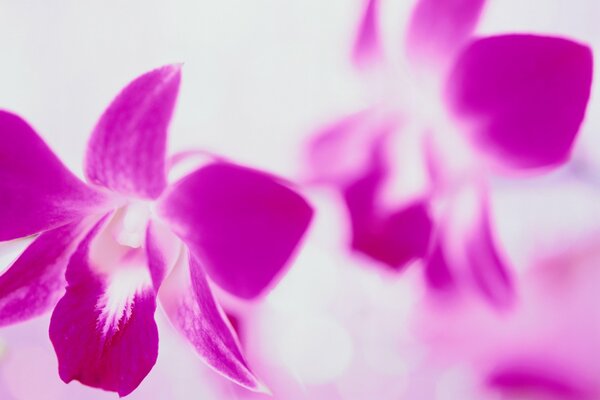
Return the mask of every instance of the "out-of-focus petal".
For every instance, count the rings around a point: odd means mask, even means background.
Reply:
[[[159,299],[171,322],[190,342],[204,361],[211,367],[226,377],[242,386],[254,391],[266,391],[266,389],[251,372],[240,350],[238,341],[232,328],[226,321],[226,317],[214,300],[203,269],[196,257],[182,252],[181,256],[175,267],[163,283],[159,292]]]
[[[466,238],[465,248],[466,258],[468,262],[475,281],[484,294],[494,303],[501,306],[510,305],[514,298],[514,290],[507,266],[499,253],[492,235],[492,229],[490,223],[487,208],[482,211],[480,222],[471,233],[471,236]]]
[[[354,63],[359,67],[364,67],[379,61],[382,57],[381,42],[378,24],[378,16],[379,0],[366,0],[365,4],[365,9],[359,24],[352,54]]]
[[[420,200],[374,222],[365,232],[354,231],[352,247],[357,250],[395,269],[399,269],[411,261],[425,256],[428,248],[431,229],[431,225],[426,202]]]
[[[444,247],[448,268],[451,274],[461,280],[463,284],[474,285],[490,303],[499,308],[507,307],[513,304],[515,295],[512,279],[510,275],[508,266],[496,245],[490,220],[488,194],[482,186],[477,184],[471,184],[461,189],[453,200],[448,220],[443,223]]]
[[[313,214],[312,209],[302,197],[275,178],[259,171],[226,163],[214,163],[199,169],[176,183],[159,202],[159,212],[170,224],[175,233],[187,244],[191,252],[202,260],[210,277],[224,289],[237,296],[244,298],[257,297],[279,274],[292,255],[308,226]]]
[[[50,337],[58,357],[60,378],[66,382],[77,380],[86,385],[116,392],[121,396],[127,395],[137,387],[155,364],[158,350],[158,333],[154,318],[156,306],[155,293],[142,249],[134,249],[117,245],[107,233],[101,221],[81,243],[69,262],[66,276],[68,285],[66,293],[56,306],[50,324]]]
[[[407,36],[407,46],[410,57],[418,61],[434,61],[444,58],[452,57],[468,39],[476,25],[486,0],[419,0],[413,12],[409,25]]]
[[[443,245],[440,241],[436,241],[433,246],[430,254],[425,262],[424,271],[425,279],[428,287],[440,291],[446,291],[455,288],[455,280],[449,268],[444,251]]]
[[[507,395],[511,395],[548,396],[552,398],[575,400],[592,399],[596,397],[568,375],[558,369],[549,367],[548,365],[524,365],[512,365],[495,371],[488,377],[487,384],[491,387],[500,391]]]
[[[370,227],[375,219],[379,218],[379,211],[377,208],[377,198],[383,182],[387,174],[387,167],[384,161],[380,142],[372,145],[370,153],[370,163],[363,173],[343,188],[343,198],[349,214],[354,237],[361,236],[361,232],[370,231]]]
[[[69,257],[75,249],[80,239],[85,233],[85,227],[93,221],[85,221],[71,224],[45,232],[36,238],[14,262],[5,273],[0,276],[0,326],[6,325],[26,320],[41,314],[52,308],[64,292],[66,284],[65,277],[65,271]]]
[[[566,161],[583,118],[589,98],[593,64],[591,49],[586,46],[561,38],[526,35],[505,35],[485,38],[474,41],[462,51],[450,75],[447,88],[451,109],[467,123],[466,129],[475,143],[502,166],[513,168],[538,168],[552,166]]]
[[[97,123],[89,142],[85,161],[85,170],[88,180],[97,185],[103,186],[120,193],[145,198],[157,198],[162,192],[166,185],[165,159],[167,131],[177,97],[181,75],[180,65],[169,65],[149,72],[139,77],[132,82],[116,97]]]
[[[90,188],[69,172],[30,126],[18,116],[4,111],[0,111],[0,194],[0,241],[23,237],[60,226],[82,218],[102,207],[107,198]]]
[[[314,137],[308,145],[307,160],[310,178],[311,182],[330,184],[346,184],[353,180],[370,165],[370,155],[369,150],[377,140],[395,128],[396,122],[389,118],[378,117],[372,110],[363,110],[349,115],[325,127],[316,133]]]
[[[399,269],[412,260],[425,256],[428,248],[431,230],[431,220],[429,216],[427,201],[419,200],[392,212],[381,210],[377,200],[381,186],[387,172],[381,152],[382,141],[378,141],[373,147],[371,154],[371,164],[364,175],[344,188],[343,193],[344,200],[351,220],[352,238],[351,246],[354,250],[363,254],[394,269]]]

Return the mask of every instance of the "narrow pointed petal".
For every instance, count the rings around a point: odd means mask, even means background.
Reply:
[[[379,0],[366,0],[366,5],[357,32],[353,50],[353,62],[359,67],[365,67],[380,61],[382,56],[381,41],[378,24],[378,16]]]
[[[86,228],[92,221],[75,223],[51,230],[43,233],[35,239],[0,278],[0,327],[32,318],[50,310],[56,303],[64,292],[66,284],[65,273],[68,259],[85,233]]]
[[[567,373],[558,368],[553,368],[546,364],[534,365],[529,365],[524,363],[504,367],[493,372],[488,378],[487,382],[488,386],[499,390],[509,396],[512,394],[522,394],[526,393],[532,396],[548,396],[559,399],[591,399],[596,397],[582,385]]]
[[[159,202],[159,212],[170,224],[173,230],[187,245],[192,253],[201,259],[209,275],[219,286],[237,296],[244,298],[254,298],[263,292],[280,273],[294,252],[307,229],[312,217],[312,209],[302,197],[274,177],[261,172],[227,163],[214,163],[199,169],[182,179],[171,188]]]
[[[435,290],[442,291],[446,291],[455,287],[455,280],[449,268],[442,244],[438,241],[436,241],[430,254],[425,263],[424,273],[426,282],[429,287]]]
[[[413,12],[410,22],[407,35],[407,46],[410,57],[418,61],[434,61],[441,58],[450,58],[468,40],[476,25],[486,0],[419,0]]]
[[[101,221],[83,241],[70,259],[67,269],[67,291],[55,308],[50,325],[50,337],[58,358],[60,378],[66,382],[77,380],[86,385],[116,392],[121,396],[131,393],[141,382],[155,364],[158,350],[158,333],[154,318],[156,306],[155,293],[146,264],[146,258],[141,249],[110,248],[110,235],[106,235]],[[123,252],[115,258],[117,251]]]
[[[162,192],[166,185],[165,157],[167,132],[177,97],[181,75],[179,65],[170,65],[149,72],[139,77],[132,82],[116,97],[97,123],[89,142],[86,156],[85,171],[90,182],[110,189],[123,194],[145,198],[157,198]]]
[[[189,258],[183,251],[181,257],[172,272],[162,284],[159,294],[160,301],[174,327],[189,340],[203,360],[212,368],[237,384],[254,391],[265,392],[266,389],[251,372],[240,350],[238,341],[231,326],[227,321],[223,312],[215,302],[202,267],[196,257],[190,254]]]
[[[67,224],[83,217],[103,207],[106,201],[105,197],[87,186],[73,175],[60,161],[30,126],[19,116],[0,110],[0,194],[0,242],[26,236]]]
[[[506,306],[511,304],[514,299],[514,290],[511,278],[508,272],[508,268],[499,253],[493,237],[487,209],[484,209],[483,214],[479,223],[471,233],[471,236],[467,238],[465,245],[466,258],[468,262],[475,281],[483,293],[491,302],[500,306]]]
[[[467,124],[467,130],[473,142],[490,156],[494,162],[504,167],[520,169],[549,167],[565,162],[570,155],[572,146],[585,114],[590,92],[593,65],[591,50],[586,46],[562,38],[527,35],[503,35],[473,41],[459,56],[448,81],[448,94],[451,107],[456,115],[464,119]]]

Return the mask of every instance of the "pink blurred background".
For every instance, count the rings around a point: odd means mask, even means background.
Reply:
[[[427,299],[419,270],[411,267],[395,276],[364,266],[371,261],[345,252],[347,222],[335,198],[322,189],[304,188],[304,192],[317,208],[317,218],[288,274],[262,302],[243,304],[229,300],[229,308],[238,313],[241,339],[253,368],[272,390],[274,399],[528,399],[567,398],[571,395],[532,390],[510,393],[488,384],[491,375],[512,363],[533,363],[539,369],[555,363],[563,381],[591,391],[600,390],[600,319],[596,286],[600,284],[600,124],[599,81],[595,79],[588,111],[570,163],[543,177],[492,181],[493,216],[499,241],[515,269],[520,306],[508,315],[469,299],[454,307],[441,307]],[[0,79],[0,107],[24,115],[71,170],[80,176],[85,145],[96,118],[123,85],[142,72],[171,62],[184,62],[182,90],[171,131],[169,148],[173,151],[202,148],[298,181],[303,181],[303,151],[310,133],[343,113],[369,105],[373,94],[348,60],[363,0],[281,2],[276,0],[168,1],[41,2],[5,2],[0,13],[0,48],[2,56]],[[47,334],[48,316],[0,330],[0,399],[108,399],[116,396],[74,383],[65,386],[58,377],[56,360]],[[489,0],[476,33],[531,32],[566,36],[587,43],[600,54],[600,3],[594,0],[550,1]],[[157,316],[161,337],[158,363],[130,399],[267,399],[234,386],[204,366],[158,311]],[[414,1],[388,0],[380,8],[384,47],[392,48],[400,43]],[[6,266],[24,244],[0,244],[0,268]]]

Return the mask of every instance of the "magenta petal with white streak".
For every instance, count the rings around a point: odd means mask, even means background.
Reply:
[[[159,293],[159,299],[171,322],[190,342],[204,361],[211,367],[228,378],[244,387],[254,391],[266,392],[266,389],[251,372],[240,350],[238,341],[231,326],[226,322],[225,315],[214,300],[203,269],[196,257],[185,252],[180,258],[172,272],[163,283]],[[154,255],[150,252],[151,263],[160,263],[160,255]]]
[[[443,258],[430,261],[442,262],[437,265],[439,274],[447,274],[440,269],[447,267],[451,277],[437,276],[448,283],[455,281],[459,284],[471,285],[493,305],[499,308],[510,307],[515,301],[515,292],[508,264],[496,244],[490,219],[488,192],[482,184],[471,184],[462,188],[452,200],[452,205],[448,211],[448,217],[441,228],[443,233],[439,238],[445,242],[438,244],[441,252],[437,255]]]
[[[173,230],[187,245],[192,253],[201,260],[211,278],[224,289],[237,296],[244,298],[253,298],[261,294],[280,272],[293,253],[307,229],[313,213],[312,209],[302,197],[270,175],[244,167],[218,162],[195,171],[175,184],[159,202],[159,212],[170,224]]]
[[[178,93],[180,78],[180,65],[170,65],[149,72],[139,77],[132,82],[117,96],[98,122],[89,141],[85,165],[85,172],[90,182],[124,194],[145,198],[157,198],[166,186],[165,160],[167,132]]]
[[[448,94],[451,107],[457,115],[465,120],[470,137],[474,143],[491,156],[496,163],[509,168],[538,168],[552,166],[566,161],[585,113],[590,93],[593,65],[592,53],[589,47],[562,38],[527,35],[503,35],[476,40],[464,49],[458,58],[448,81]]]
[[[407,34],[407,45],[410,56],[418,60],[434,60],[438,58],[449,58],[461,47],[470,36],[476,25],[486,0],[420,0],[413,12]]]
[[[78,244],[81,237],[85,232],[86,223],[75,223],[45,232],[36,238],[0,278],[0,326],[6,325],[26,320],[41,314],[51,309],[56,303],[64,292],[66,284],[65,277],[65,272],[68,260]]]
[[[0,110],[0,174],[0,242],[26,236],[57,227],[78,220],[101,207],[106,199],[103,195],[88,187],[71,173],[66,168],[30,126],[19,116]]]
[[[494,304],[501,306],[508,306],[514,301],[514,290],[511,278],[507,267],[496,246],[492,233],[492,228],[489,219],[488,211],[485,206],[482,211],[481,218],[469,237],[466,238],[465,247],[465,255],[474,279],[476,283],[486,297]]]
[[[141,249],[131,249],[130,253],[123,253],[119,265],[110,264],[104,265],[92,259],[91,255],[95,240],[103,233],[101,223],[81,243],[69,262],[66,276],[68,285],[66,293],[56,306],[50,324],[50,337],[58,357],[60,378],[66,382],[77,380],[86,385],[116,392],[121,396],[127,395],[137,387],[155,364],[158,351],[158,333],[154,318],[156,306],[155,293],[146,264],[146,258]],[[109,258],[114,256],[113,249],[104,252]]]
[[[393,269],[400,270],[410,262],[425,256],[428,248],[431,230],[431,222],[426,201],[419,200],[400,209],[388,215],[373,219],[369,225],[363,226],[361,230],[354,230],[352,245],[354,250],[361,252],[376,260],[385,264]]]

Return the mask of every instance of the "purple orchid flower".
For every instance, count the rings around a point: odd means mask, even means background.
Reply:
[[[385,57],[377,23],[377,0],[368,0],[356,37],[353,60],[361,72],[366,64],[384,81],[373,86],[384,88],[376,104],[368,109],[352,113],[318,132],[309,146],[309,166],[312,181],[333,186],[341,193],[351,224],[351,249],[397,271],[416,259],[425,263],[424,275],[429,287],[440,293],[457,293],[452,289],[462,285],[473,286],[493,304],[505,307],[513,302],[513,285],[506,259],[497,246],[489,213],[488,176],[539,173],[560,165],[568,160],[588,103],[592,76],[592,55],[589,47],[564,38],[535,35],[515,34],[473,38],[472,33],[485,4],[484,0],[420,0],[415,7],[406,36],[406,70],[399,74]],[[386,201],[386,189],[400,183],[393,181],[398,171],[426,171],[424,181],[417,193],[395,202]],[[418,159],[416,163],[402,162],[400,151]],[[400,93],[387,93],[396,84]],[[396,137],[402,138],[402,145],[397,144]]]
[[[431,365],[464,364],[473,372],[473,381],[481,395],[472,398],[521,398],[534,399],[589,400],[600,398],[600,382],[597,377],[600,366],[598,336],[599,320],[595,304],[600,276],[597,266],[600,259],[597,235],[594,230],[589,237],[580,237],[577,241],[541,252],[526,270],[521,272],[519,306],[507,313],[498,313],[482,308],[477,303],[465,301],[460,307],[440,308],[436,302],[427,302],[415,320],[414,329],[434,356]]]
[[[170,65],[151,71],[134,80],[115,99],[99,120],[89,142],[85,162],[86,185],[68,171],[29,125],[18,116],[0,111],[0,136],[4,144],[0,149],[0,240],[5,241],[37,234],[31,244],[0,278],[0,326],[19,322],[43,313],[54,307],[49,333],[58,358],[60,377],[67,383],[73,380],[125,396],[138,386],[157,361],[158,333],[154,317],[158,299],[172,324],[186,337],[209,366],[236,383],[253,391],[266,390],[250,369],[240,349],[236,336],[211,292],[209,278],[226,291],[244,299],[256,298],[275,281],[297,247],[311,220],[312,210],[305,200],[281,180],[268,174],[219,160],[211,160],[173,184],[168,184],[165,159],[167,132],[180,84],[180,65]]]

